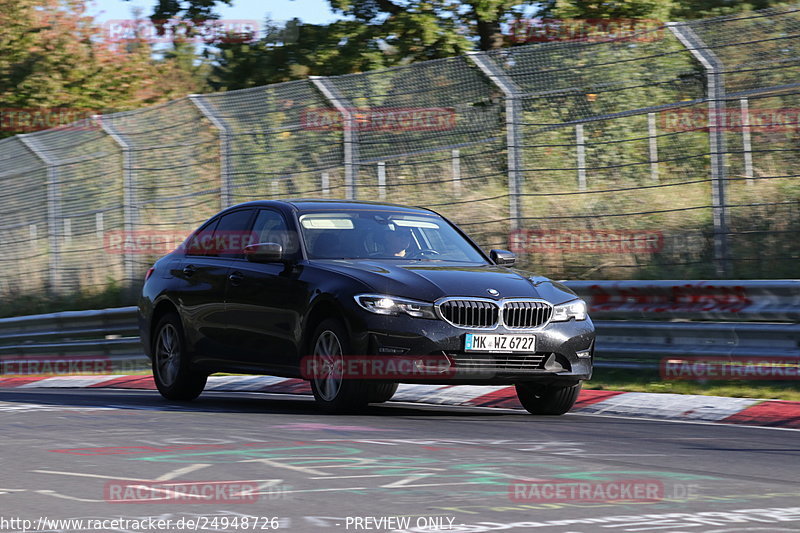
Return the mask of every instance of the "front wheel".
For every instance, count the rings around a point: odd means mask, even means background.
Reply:
[[[515,385],[517,395],[521,404],[529,413],[537,415],[561,415],[569,411],[575,403],[581,388],[581,381],[573,385],[541,385],[533,383],[520,383]]]
[[[169,313],[162,317],[156,326],[153,344],[152,370],[156,387],[165,399],[177,401],[189,401],[198,397],[206,386],[207,375],[191,368],[186,346],[180,317],[174,313]]]
[[[373,384],[371,389],[369,403],[383,403],[389,401],[397,391],[398,387],[398,383],[377,383]]]
[[[365,406],[370,400],[371,390],[368,383],[363,380],[346,376],[344,370],[344,355],[350,355],[349,339],[345,327],[338,319],[325,319],[316,329],[311,341],[312,353],[313,375],[311,379],[311,387],[315,400],[324,412],[331,413],[339,413],[357,410]]]

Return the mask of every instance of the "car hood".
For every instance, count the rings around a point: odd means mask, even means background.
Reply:
[[[463,296],[489,298],[511,298],[526,297],[541,298],[556,304],[574,299],[576,294],[560,283],[520,270],[493,265],[417,262],[332,260],[314,262],[325,269],[341,273],[358,279],[367,285],[376,293],[430,301],[446,296]],[[497,297],[489,293],[489,288],[500,292]]]

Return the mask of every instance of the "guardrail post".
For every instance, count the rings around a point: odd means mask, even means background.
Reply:
[[[728,256],[728,228],[726,202],[725,145],[724,140],[725,92],[722,73],[723,65],[721,61],[688,24],[683,22],[671,22],[666,25],[676,37],[701,64],[706,72],[708,109],[709,141],[711,162],[712,204],[714,231],[714,257],[717,276],[726,277],[729,273]]]
[[[212,110],[205,101],[202,95],[192,94],[189,99],[206,119],[210,121],[218,131],[220,146],[220,208],[225,209],[231,205],[231,176],[230,139],[231,135],[228,126]]]
[[[60,185],[56,164],[50,159],[44,151],[39,149],[26,134],[20,134],[16,136],[28,150],[45,164],[47,171],[46,193],[47,199],[47,229],[49,248],[48,261],[48,273],[49,291],[54,295],[59,295],[61,291],[61,253],[60,230],[61,208]]]
[[[93,119],[103,130],[120,148],[122,154],[123,190],[123,229],[126,236],[131,236],[136,222],[136,212],[137,206],[134,185],[133,169],[131,148],[128,142],[118,133],[113,125],[103,119],[102,115],[93,115]],[[136,277],[134,258],[131,252],[127,250],[127,247],[123,247],[123,271],[130,290],[134,289]]]
[[[521,199],[523,179],[522,156],[522,133],[521,129],[522,115],[521,101],[525,94],[523,90],[506,74],[483,52],[470,52],[467,57],[503,92],[505,100],[505,111],[507,147],[510,230],[520,229],[522,217]]]
[[[357,199],[357,180],[359,167],[358,158],[358,148],[357,125],[352,109],[345,105],[345,99],[327,77],[317,76],[310,76],[310,80],[323,95],[337,110],[341,114],[343,123],[344,174],[345,198],[350,200]]]

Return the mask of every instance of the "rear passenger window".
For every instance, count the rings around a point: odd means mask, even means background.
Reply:
[[[208,223],[203,227],[192,235],[187,244],[186,249],[186,256],[203,256],[207,255],[213,238],[213,234],[220,220],[217,218]]]
[[[230,258],[243,258],[243,248],[252,243],[252,236],[250,230],[252,217],[254,210],[250,209],[233,211],[219,218],[219,222],[213,233],[212,244],[205,255],[210,256]]]
[[[186,255],[213,257],[239,258],[244,257],[242,250],[249,244],[253,244],[253,237],[250,231],[250,223],[253,217],[253,209],[245,209],[223,215],[213,222],[193,235],[190,240]]]

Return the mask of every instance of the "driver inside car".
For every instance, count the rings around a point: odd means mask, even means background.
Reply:
[[[389,231],[385,240],[387,254],[396,257],[407,257],[410,252],[409,248],[412,243],[412,237],[410,231],[398,228],[393,231]]]

